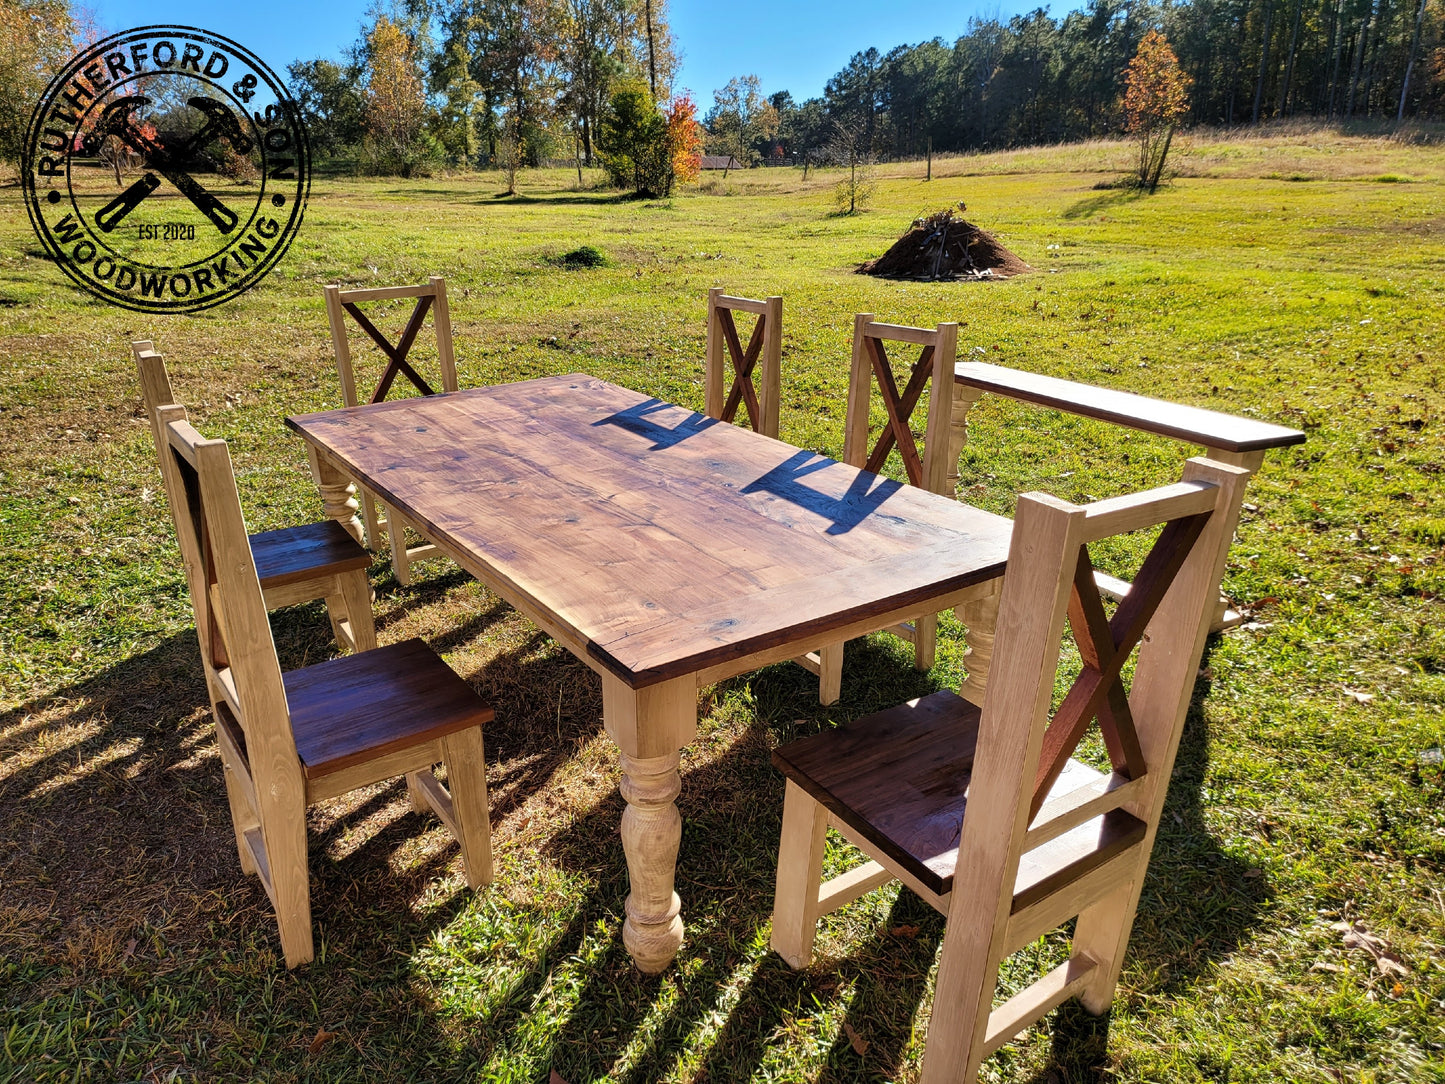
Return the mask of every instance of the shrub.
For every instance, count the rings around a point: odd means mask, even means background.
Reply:
[[[593,268],[606,266],[609,261],[604,253],[592,245],[583,245],[562,255],[558,260],[563,267],[570,270],[574,269]]]

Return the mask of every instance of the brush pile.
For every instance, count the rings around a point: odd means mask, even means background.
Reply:
[[[968,222],[953,207],[915,220],[909,229],[885,254],[860,266],[858,272],[884,277],[924,281],[1002,279],[1034,270],[987,232]]]

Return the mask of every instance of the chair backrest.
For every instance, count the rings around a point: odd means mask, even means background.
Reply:
[[[136,340],[131,343],[132,354],[136,365],[142,394],[142,400],[147,419],[158,442],[161,438],[161,432],[156,421],[156,412],[161,406],[176,402],[163,356],[155,350],[151,340]]]
[[[1146,860],[1157,826],[1237,516],[1237,491],[1249,478],[1243,469],[1195,457],[1187,463],[1181,483],[1080,507],[1041,493],[1025,494],[1018,503],[1000,606],[993,666],[985,695],[958,858],[959,884],[998,886],[998,901],[976,900],[978,908],[995,901],[994,934],[1001,937],[1009,916],[1021,856],[1104,813],[1143,839]],[[1108,619],[1095,586],[1088,546],[1103,539],[1164,524],[1127,596]],[[1065,793],[1050,795],[1089,723],[1098,718],[1114,772]],[[1065,619],[1074,633],[1082,663],[1081,674],[1050,716]],[[1137,645],[1140,651],[1127,697],[1119,674]]]
[[[354,406],[364,402],[379,402],[386,398],[397,376],[402,374],[425,396],[437,391],[409,362],[408,356],[425,321],[428,311],[432,312],[441,372],[441,391],[454,393],[458,386],[445,282],[442,276],[431,276],[425,285],[345,290],[335,283],[324,288],[329,323],[345,405]],[[359,398],[345,319],[348,314],[387,357],[387,365],[380,380],[365,400]],[[369,302],[415,298],[416,304],[399,339],[394,344],[364,315],[358,306]]]
[[[781,379],[782,298],[778,296],[757,300],[727,295],[719,288],[711,288],[708,295],[705,379],[705,412],[708,416],[729,422],[734,421],[740,403],[746,403],[750,425],[754,431],[777,439],[779,431]],[[756,319],[746,350],[742,347],[734,316],[735,311],[753,313]],[[731,385],[726,387],[729,360],[734,373]]]
[[[190,585],[202,658],[220,726],[239,730],[244,739],[235,743],[244,750],[258,791],[283,778],[287,789],[304,794],[280,666],[238,496],[227,442],[203,438],[190,424],[182,407],[167,404],[157,411],[165,438],[161,463],[170,491],[179,498],[173,502],[178,522],[178,538]]]
[[[844,463],[876,472],[881,471],[892,449],[897,446],[910,484],[950,496],[948,451],[951,399],[957,348],[957,323],[940,323],[934,330],[875,322],[872,314],[856,314],[845,426]],[[918,359],[911,365],[906,383],[900,392],[885,342],[902,342],[922,347]],[[873,380],[877,380],[886,414],[885,425],[870,452],[868,445]],[[920,456],[909,420],[926,388],[929,393],[923,452]]]

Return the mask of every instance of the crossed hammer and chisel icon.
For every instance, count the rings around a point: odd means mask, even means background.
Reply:
[[[187,103],[207,116],[202,128],[174,150],[169,150],[136,125],[135,111],[151,102],[144,95],[133,95],[120,98],[107,105],[93,131],[86,136],[82,146],[85,153],[95,155],[106,137],[114,135],[133,150],[145,156],[150,170],[95,215],[96,224],[103,232],[110,232],[160,185],[157,173],[167,179],[205,215],[223,235],[235,229],[239,217],[181,167],[191,153],[216,138],[224,138],[240,155],[249,152],[254,143],[242,130],[233,112],[222,102],[203,96],[190,97]]]

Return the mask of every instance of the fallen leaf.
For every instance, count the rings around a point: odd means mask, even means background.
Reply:
[[[1355,700],[1361,704],[1367,704],[1371,702],[1375,699],[1375,694],[1373,694],[1344,687],[1344,692]]]
[[[913,939],[919,934],[919,928],[915,925],[900,925],[890,929],[887,933],[891,936],[907,939]]]
[[[1373,955],[1377,955],[1385,949],[1385,944],[1361,925],[1358,924],[1343,936],[1343,943],[1346,948],[1362,948]]]
[[[1393,986],[1391,992],[1391,998],[1398,998],[1404,994],[1404,986],[1397,981]]]
[[[123,951],[123,959],[130,959],[135,953],[138,946],[138,942],[136,938],[132,938],[127,941]]]
[[[1376,956],[1376,967],[1382,975],[1408,976],[1410,972],[1409,968],[1397,954],[1389,951],[1385,951]]]
[[[550,1071],[549,1084],[569,1084],[566,1080],[560,1076],[554,1068]]]
[[[323,1027],[319,1027],[317,1033],[310,1043],[308,1048],[308,1052],[313,1055],[319,1053],[322,1048],[330,1041],[335,1038],[337,1033],[326,1031]]]
[[[860,1057],[866,1054],[870,1044],[859,1035],[852,1026],[845,1021],[844,1025],[844,1029],[847,1036],[853,1049]]]

